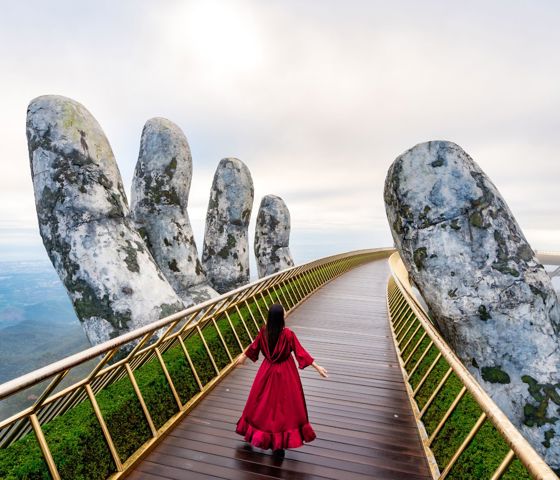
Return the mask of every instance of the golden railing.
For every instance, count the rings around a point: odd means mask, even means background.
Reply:
[[[22,392],[41,388],[32,405],[0,422],[0,448],[11,448],[34,434],[51,478],[60,479],[59,466],[66,459],[53,457],[45,429],[86,402],[91,403],[91,415],[95,417],[109,452],[113,467],[109,473],[111,478],[120,478],[141,458],[225,376],[231,371],[237,357],[252,340],[265,321],[268,307],[275,302],[282,303],[288,314],[305,299],[331,280],[352,268],[390,253],[389,249],[370,249],[335,255],[294,267],[261,279],[216,298],[185,310],[20,377],[0,386],[0,400],[8,399]],[[149,433],[149,438],[130,454],[122,453],[114,440],[114,431],[99,401],[100,396],[114,385],[126,380],[130,382]],[[161,425],[157,425],[146,399],[147,392],[137,377],[143,369],[156,365],[161,374],[162,381],[171,392],[176,412]],[[182,357],[185,371],[196,381],[197,392],[189,397],[179,386],[176,373],[170,367],[171,354]],[[64,380],[69,374],[87,366],[87,370],[65,387]],[[195,358],[192,345],[198,345],[197,355],[205,355],[206,365]]]
[[[485,392],[443,339],[418,300],[411,287],[406,269],[399,256],[396,252],[389,259],[392,274],[388,281],[387,300],[392,332],[406,386],[432,472],[433,477],[438,479],[453,478],[515,478],[558,479],[556,475]],[[475,465],[478,470],[474,472],[469,462]]]

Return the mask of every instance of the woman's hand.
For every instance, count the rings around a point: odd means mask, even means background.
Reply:
[[[237,360],[235,365],[236,367],[239,366],[244,365],[245,361],[246,361],[247,357],[244,353],[242,353]]]
[[[312,364],[313,368],[314,367],[321,377],[326,378],[328,378],[328,374],[327,370],[314,362]]]

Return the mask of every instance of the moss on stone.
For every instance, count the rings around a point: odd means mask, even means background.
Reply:
[[[530,427],[537,425],[542,426],[546,424],[554,424],[558,421],[558,417],[548,417],[548,408],[551,401],[560,407],[560,395],[558,391],[560,384],[542,384],[532,377],[528,375],[522,375],[521,380],[528,385],[528,391],[538,404],[535,405],[528,403],[524,406],[524,424]]]
[[[485,305],[480,305],[478,309],[478,313],[481,320],[486,321],[492,318]]]
[[[530,289],[533,294],[542,298],[544,304],[546,302],[547,296],[546,292],[537,287],[533,286],[535,285],[530,285]]]
[[[434,161],[430,163],[431,166],[435,168],[443,166],[446,162],[444,158],[444,157],[438,155],[438,158]]]
[[[176,170],[177,166],[177,161],[176,157],[172,157],[170,163],[166,166],[164,171],[167,176],[171,178],[174,174]]]
[[[508,274],[515,277],[519,277],[520,275],[519,271],[514,268],[507,265],[507,263],[500,262],[496,262],[492,264],[492,268],[504,274]]]
[[[226,259],[229,257],[230,251],[230,249],[227,245],[223,247],[218,251],[217,255],[225,260]]]
[[[427,251],[426,247],[419,247],[414,251],[413,255],[413,259],[416,266],[418,270],[421,270],[424,266],[424,262],[427,257]]]
[[[430,222],[428,216],[429,213],[431,209],[432,208],[427,205],[426,205],[419,215],[419,228],[426,228],[430,226]]]
[[[482,367],[481,371],[482,377],[484,380],[491,383],[508,384],[511,382],[510,376],[506,372],[501,369],[501,366],[493,367],[486,366],[488,367]]]
[[[550,445],[550,440],[552,440],[555,436],[555,431],[552,429],[548,429],[550,430],[545,431],[544,436],[544,440],[545,441],[541,442],[544,447],[545,445],[545,448],[550,448],[551,444]]]
[[[123,246],[122,249],[126,256],[125,255],[124,261],[128,269],[132,272],[137,273],[141,270],[138,261],[137,254],[137,250],[132,244],[129,240],[126,240],[127,245]]]
[[[484,222],[482,214],[478,211],[473,212],[469,217],[469,223],[473,226],[479,228],[485,228],[484,226]]]
[[[517,250],[517,256],[521,259],[527,262],[533,259],[534,255],[532,250],[530,246],[526,244],[519,246]]]

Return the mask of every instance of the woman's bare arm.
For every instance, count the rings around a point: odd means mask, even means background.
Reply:
[[[327,372],[328,374],[327,370],[319,365],[314,361],[312,361],[314,362],[310,365],[314,367],[321,377],[327,378],[328,377]]]
[[[236,366],[243,365],[248,357],[244,354],[246,353],[242,353],[239,357],[236,362]]]

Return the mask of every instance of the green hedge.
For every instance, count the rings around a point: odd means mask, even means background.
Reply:
[[[490,478],[509,450],[509,447],[493,425],[487,420],[451,470],[447,478],[462,480],[476,480]],[[482,412],[474,398],[467,391],[435,439],[431,447],[437,462],[442,470],[474,425]],[[458,377],[452,373],[439,393],[426,411],[422,419],[428,435],[432,433],[447,410],[463,386]],[[416,395],[416,400],[420,411],[449,368],[449,365],[442,356]],[[410,379],[412,389],[416,388],[439,353],[433,345]],[[516,458],[502,478],[507,479],[527,479],[531,478],[523,465]],[[426,335],[406,366],[407,372],[411,372],[430,342]],[[407,359],[420,339],[424,329],[419,329],[401,357]],[[417,320],[414,320],[414,325],[401,343],[403,347],[416,329]]]

